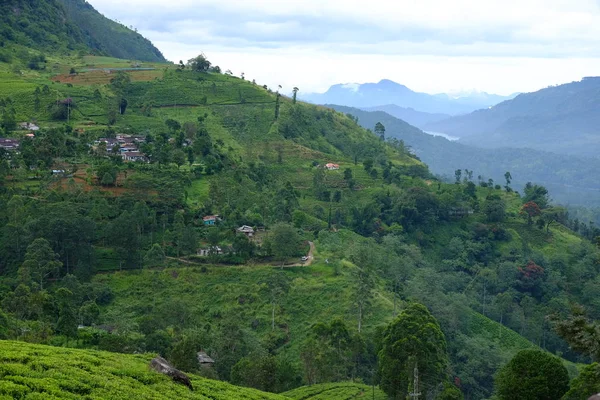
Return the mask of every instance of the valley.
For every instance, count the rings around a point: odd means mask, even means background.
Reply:
[[[553,153],[552,141],[532,149],[479,142],[478,127],[466,128],[476,116],[484,120],[537,94],[521,94],[512,100],[485,94],[457,101],[449,96],[421,94],[388,80],[360,86],[356,107],[309,104],[296,87],[291,95],[213,64],[204,53],[179,64],[168,62],[154,46],[131,29],[106,19],[87,2],[76,0],[46,0],[36,5],[3,7],[0,58],[0,398],[353,399],[369,398],[504,399],[510,369],[522,357],[532,357],[535,367],[551,369],[557,378],[542,385],[555,388],[565,400],[585,399],[598,390],[597,321],[600,317],[600,253],[594,211],[582,208],[575,215],[562,205],[599,205],[598,160],[591,154]],[[430,105],[419,110],[416,103],[378,105],[369,100],[383,86]],[[148,368],[158,355],[179,372],[171,377]],[[59,18],[73,33],[67,41],[64,30],[47,27]],[[491,102],[489,110],[456,116]],[[337,87],[328,94],[343,96],[349,88]],[[593,122],[593,103],[582,120]],[[421,384],[415,397],[414,378]]]

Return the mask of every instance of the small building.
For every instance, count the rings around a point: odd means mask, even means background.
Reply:
[[[201,249],[198,249],[197,254],[199,256],[203,257],[207,257],[210,255],[220,255],[224,254],[222,248],[218,246],[213,247]]]
[[[242,226],[236,229],[237,232],[246,235],[247,237],[251,237],[254,236],[255,231],[252,227],[245,225]]]
[[[208,368],[212,368],[214,365],[215,361],[210,357],[209,357],[207,353],[203,351],[201,351],[197,353],[197,360],[201,367]]]
[[[1,148],[8,151],[13,151],[18,149],[19,147],[20,142],[18,139],[6,138],[0,138],[0,148]]]
[[[203,222],[205,226],[212,226],[216,225],[217,221],[219,221],[222,219],[218,216],[220,215],[211,215],[203,217]]]
[[[339,170],[340,168],[341,167],[337,164],[333,163],[327,163],[325,166],[326,169],[329,170]]]
[[[66,171],[63,169],[53,169],[52,171],[52,175],[54,175],[61,176],[66,174]]]
[[[23,122],[19,124],[19,128],[20,128],[23,130],[36,131],[40,130],[40,127],[32,123],[28,122]]]
[[[121,155],[124,161],[134,162],[139,161],[147,161],[146,158],[143,153],[142,153],[138,151],[130,151],[128,152],[122,152]]]

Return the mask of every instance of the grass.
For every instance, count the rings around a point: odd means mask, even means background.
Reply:
[[[350,382],[343,382],[339,383],[334,383],[318,384],[310,386],[301,387],[281,394],[295,400],[316,400],[321,399],[336,400],[367,399],[384,400],[388,399],[387,395],[378,388],[374,388],[370,386],[362,384]]]
[[[189,375],[194,388],[192,392],[185,386],[175,383],[169,378],[150,369],[148,365],[153,356],[148,354],[142,355],[126,355],[99,351],[70,349],[8,341],[0,341],[0,399],[128,399],[200,399],[227,400],[244,399],[285,400],[284,396],[261,392],[253,389],[237,387],[223,382],[210,380],[193,375]]]

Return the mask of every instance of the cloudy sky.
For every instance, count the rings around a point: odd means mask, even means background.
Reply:
[[[385,78],[404,84],[414,90],[432,93],[478,90],[501,94],[536,90],[551,85],[578,80],[585,76],[600,75],[600,0],[265,0],[87,0],[106,16],[136,28],[147,37],[172,61],[186,60],[203,51],[214,64],[273,87],[281,84],[286,91],[295,86],[306,92],[324,92],[332,83],[375,82]]]

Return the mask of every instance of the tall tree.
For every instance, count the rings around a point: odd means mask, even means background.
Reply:
[[[384,125],[380,122],[377,122],[374,128],[374,132],[383,142],[385,139],[385,133],[386,129]]]
[[[499,399],[504,400],[522,399],[533,400],[559,400],[569,390],[569,376],[567,370],[558,358],[546,352],[539,350],[522,350],[514,358],[499,371],[496,377],[496,388]]]
[[[20,268],[19,274],[22,276],[29,276],[40,285],[40,289],[43,289],[43,285],[47,278],[54,274],[57,274],[63,264],[58,259],[58,255],[55,253],[47,240],[43,238],[37,238],[27,248],[24,261]]]
[[[293,99],[293,104],[296,104],[297,100],[297,94],[299,90],[299,88],[295,87],[293,89],[293,96],[292,101]]]
[[[423,398],[430,398],[438,385],[446,381],[446,370],[448,363],[448,357],[446,351],[446,341],[439,324],[426,307],[420,304],[413,303],[403,310],[395,320],[386,328],[383,339],[382,347],[378,355],[379,363],[380,387],[393,399],[405,399],[414,389],[413,384],[415,372],[418,372],[418,378],[421,383],[418,389]]]
[[[281,261],[282,268],[285,260],[297,254],[300,248],[300,237],[296,229],[291,225],[283,223],[278,223],[271,230],[269,237],[272,252],[277,260]]]

